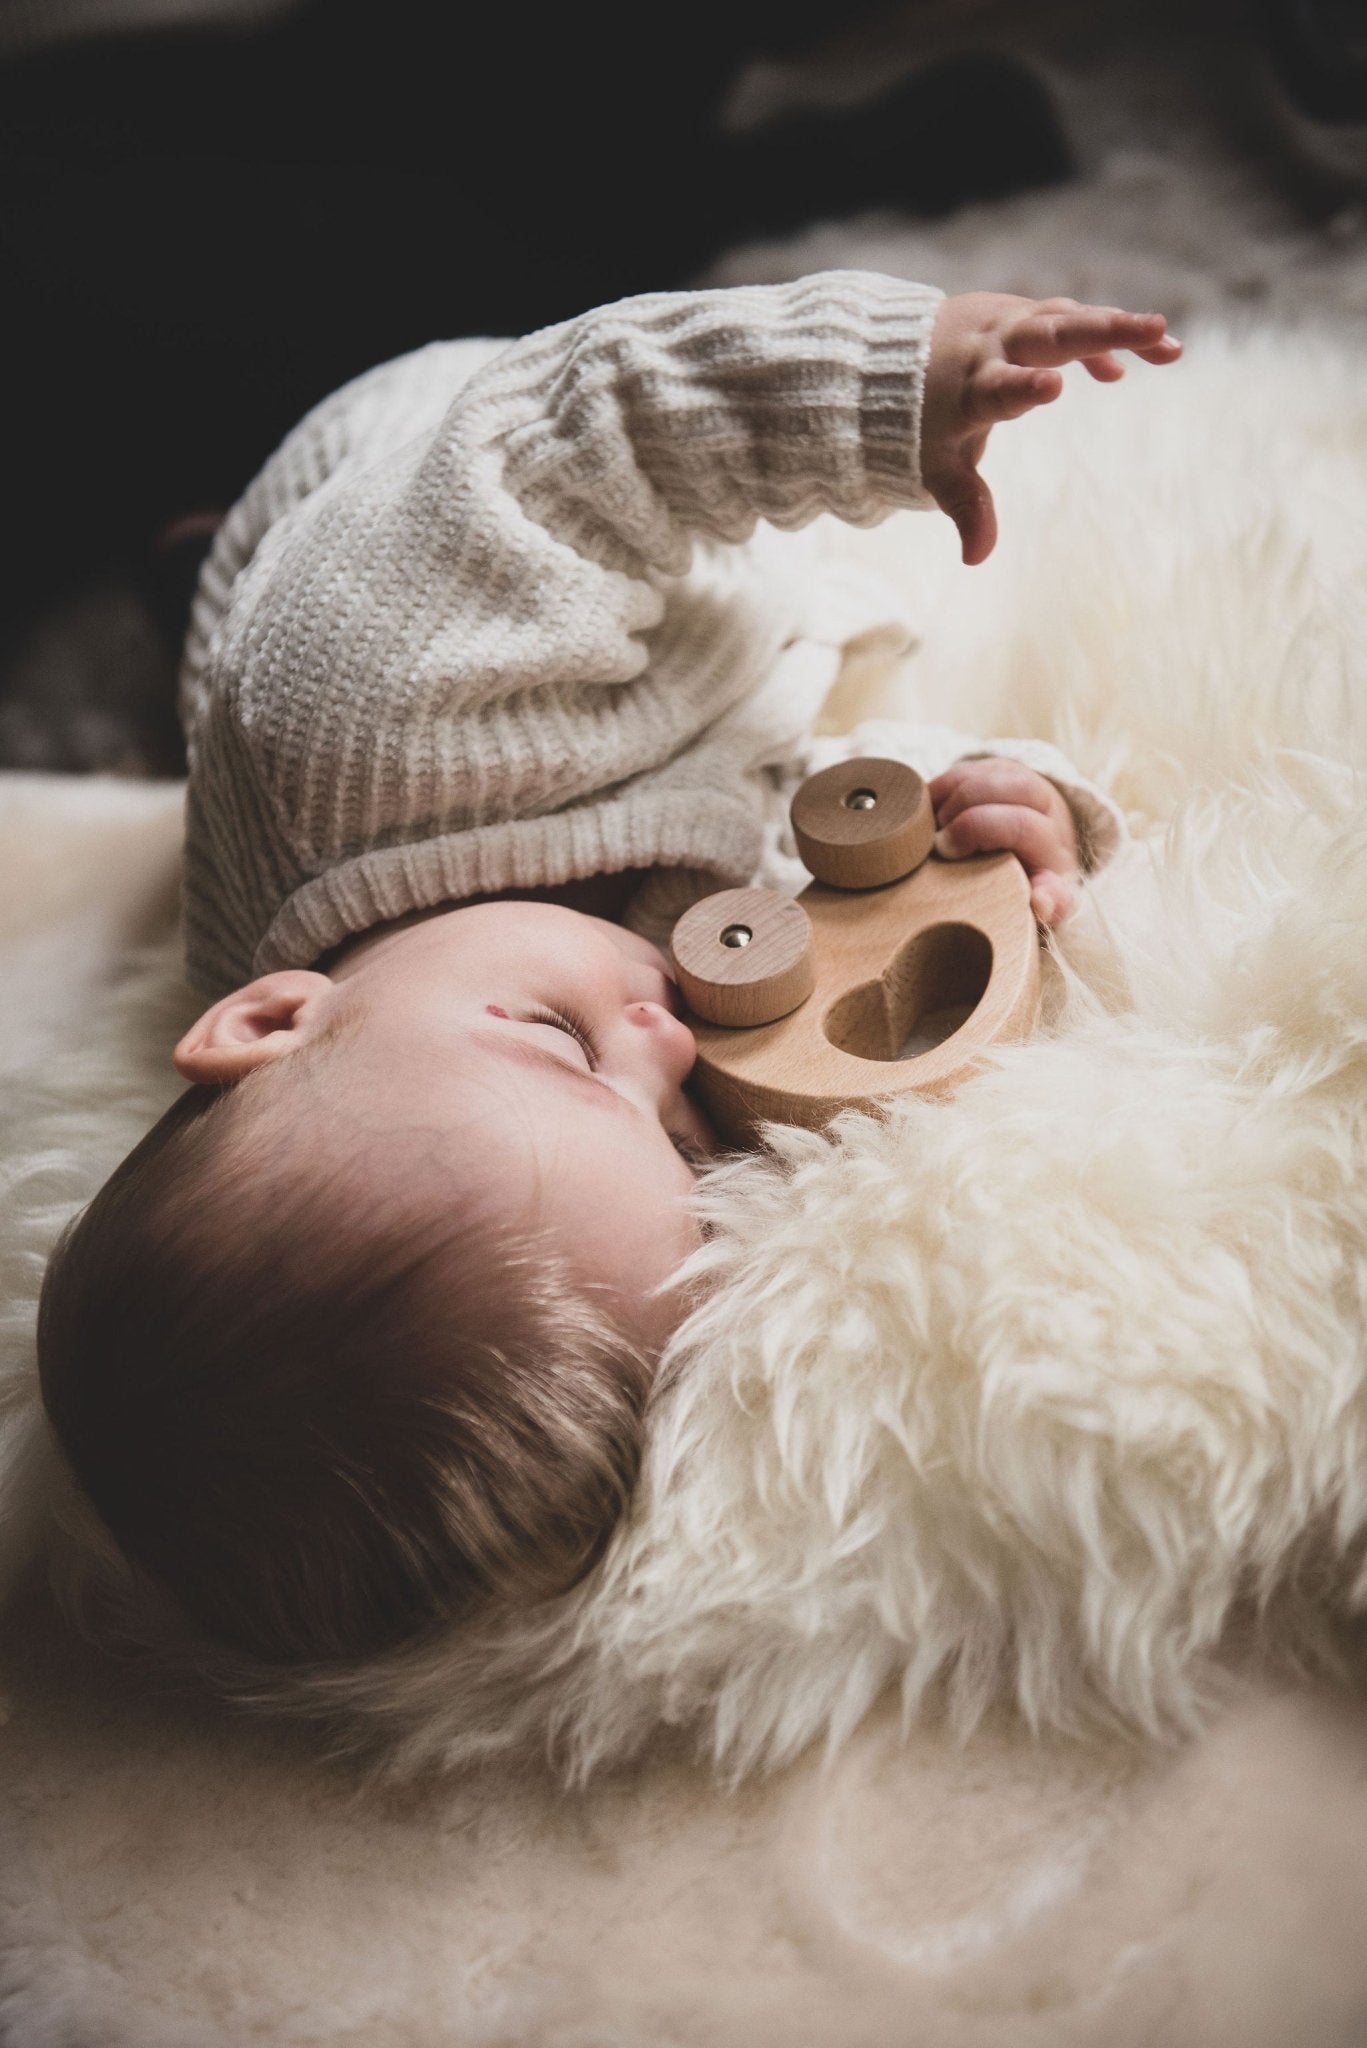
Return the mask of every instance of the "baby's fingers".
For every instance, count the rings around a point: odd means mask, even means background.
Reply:
[[[1180,345],[1165,334],[1166,320],[1162,314],[1132,314],[1117,308],[1083,306],[1070,311],[1032,312],[1016,323],[1004,337],[1004,352],[1009,363],[1038,369],[1059,368],[1071,362],[1103,357],[1112,349],[1131,350],[1151,362],[1171,361],[1180,351]]]
[[[981,852],[1008,851],[1015,853],[1032,877],[1041,870],[1057,871],[1070,864],[1068,846],[1057,822],[1039,811],[1021,804],[996,802],[977,805],[960,813],[936,832],[935,851],[952,860]]]
[[[1017,761],[999,756],[968,756],[957,761],[930,782],[928,787],[938,827],[944,828],[969,809],[996,804],[1028,807],[1056,820],[1062,817],[1071,825],[1070,814],[1056,787],[1038,772]]]
[[[975,375],[966,391],[964,409],[969,425],[987,428],[998,423],[1018,418],[1039,405],[1051,402],[1062,393],[1063,381],[1057,370],[1033,369],[998,360],[988,363]]]
[[[1114,355],[1107,352],[1100,355],[1082,358],[1084,367],[1098,382],[1118,382],[1125,374],[1124,364]],[[1161,364],[1176,361],[1182,353],[1182,344],[1173,337],[1166,337],[1155,349],[1132,350],[1140,359],[1155,364]],[[1035,372],[1040,375],[1049,373]]]
[[[1074,906],[1076,871],[1068,838],[1053,821],[1026,805],[981,804],[960,814],[936,833],[935,850],[947,859],[961,858],[977,852],[1011,851],[1017,856],[1030,879],[1030,905],[1038,922],[1047,927],[1058,924]]]
[[[1124,375],[1124,367],[1117,357],[1108,352],[1098,356],[1083,358],[1083,364],[1088,373],[1098,382],[1118,382]]]
[[[1051,927],[1061,922],[1073,908],[1075,899],[1074,889],[1063,876],[1047,869],[1035,871],[1031,878],[1031,907],[1038,923],[1046,927]]]

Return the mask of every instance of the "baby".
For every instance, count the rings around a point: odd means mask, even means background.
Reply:
[[[840,272],[775,287],[650,296],[607,307],[513,345],[441,343],[372,372],[324,403],[297,428],[225,522],[203,575],[185,655],[183,708],[191,750],[184,922],[190,977],[211,1000],[174,1055],[191,1085],[61,1240],[45,1283],[38,1334],[43,1397],[68,1463],[135,1576],[205,1641],[270,1664],[365,1657],[492,1606],[553,1597],[588,1571],[630,1494],[655,1361],[688,1302],[677,1275],[698,1242],[694,1178],[716,1143],[686,1089],[695,1050],[660,943],[683,907],[711,889],[753,882],[800,887],[783,820],[796,784],[843,751],[897,753],[929,777],[944,855],[1007,848],[1025,864],[1040,922],[1054,924],[1124,829],[1109,802],[1046,746],[886,725],[834,743],[810,735],[845,648],[901,631],[882,588],[819,557],[795,531],[823,511],[870,525],[898,507],[939,505],[956,522],[966,563],[982,562],[996,540],[992,500],[977,468],[991,427],[1058,397],[1065,363],[1118,379],[1120,349],[1161,365],[1180,354],[1161,316],[989,293],[952,298],[887,277]]]

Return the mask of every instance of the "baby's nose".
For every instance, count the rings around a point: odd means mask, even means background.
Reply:
[[[670,1086],[681,1086],[695,1063],[697,1048],[693,1035],[680,1018],[658,1003],[643,1001],[629,1005],[628,1020],[641,1032],[648,1035],[645,1040],[653,1064]]]

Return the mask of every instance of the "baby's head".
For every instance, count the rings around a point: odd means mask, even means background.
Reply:
[[[684,1306],[673,1276],[698,1241],[690,1158],[713,1148],[710,1132],[682,1090],[695,1050],[659,953],[632,933],[558,905],[526,901],[474,904],[368,938],[330,968],[270,974],[216,1003],[180,1042],[176,1065],[193,1084],[116,1173],[57,1248],[44,1289],[38,1337],[44,1401],[78,1479],[126,1554],[164,1583],[208,1633],[275,1662],[361,1656],[494,1604],[524,1603],[568,1588],[599,1554],[635,1478],[644,1402],[658,1353]]]

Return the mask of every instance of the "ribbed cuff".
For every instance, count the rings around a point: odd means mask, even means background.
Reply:
[[[612,802],[438,836],[410,844],[366,852],[301,885],[278,910],[253,957],[252,974],[309,966],[347,940],[407,914],[507,890],[540,888],[638,867],[688,867],[716,875],[718,887],[745,885],[762,856],[762,834],[752,807],[738,795],[646,791]]]

